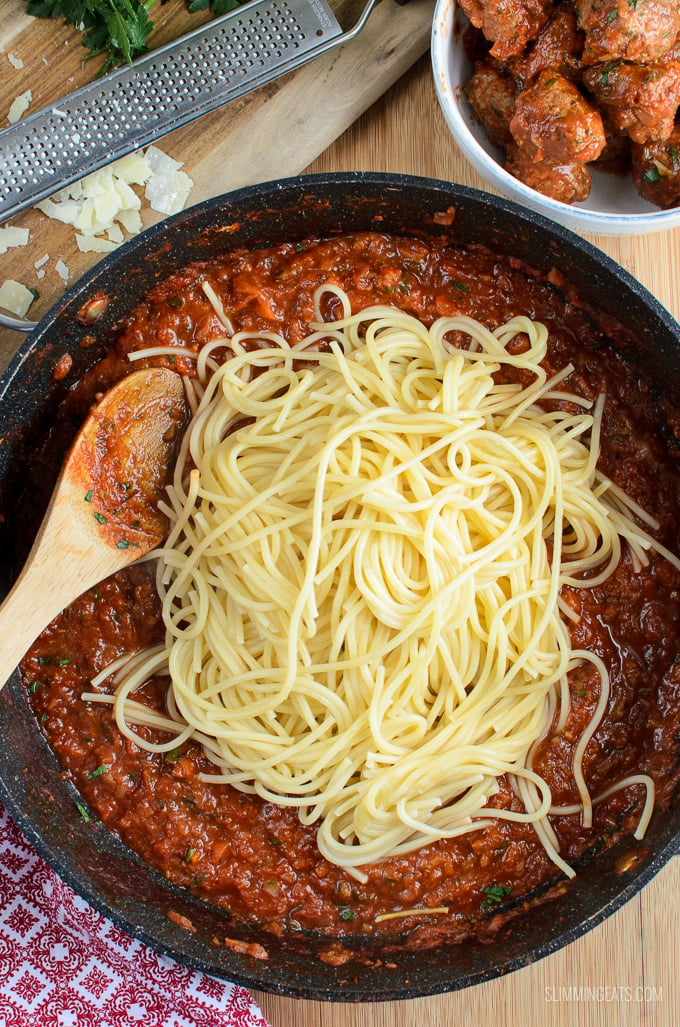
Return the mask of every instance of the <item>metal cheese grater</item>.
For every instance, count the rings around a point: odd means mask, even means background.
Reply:
[[[255,0],[133,63],[112,72],[46,108],[0,132],[0,221],[72,182],[209,111],[293,69],[359,33],[377,0],[368,0],[356,24],[345,32],[324,0]]]

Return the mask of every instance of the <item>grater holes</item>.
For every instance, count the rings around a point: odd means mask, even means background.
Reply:
[[[49,183],[65,173],[71,178],[88,172],[152,139],[154,122],[168,131],[199,113],[216,107],[212,93],[217,92],[223,101],[239,93],[249,77],[255,84],[265,72],[281,67],[316,45],[315,40],[327,33],[328,20],[324,14],[324,31],[320,32],[315,0],[260,0],[237,17],[199,39],[191,40],[141,60],[129,73],[122,68],[113,87],[104,92],[94,83],[75,94],[67,111],[65,99],[57,111],[45,112],[46,117],[22,137],[20,128],[4,147],[0,142],[0,212],[17,205],[17,197],[37,197],[49,193]],[[9,194],[9,204],[2,198]]]

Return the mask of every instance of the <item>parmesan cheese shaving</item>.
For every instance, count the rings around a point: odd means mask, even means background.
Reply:
[[[56,270],[59,275],[63,281],[67,282],[70,276],[70,271],[68,267],[61,258],[56,262]]]
[[[30,89],[15,98],[10,107],[8,115],[8,120],[11,125],[19,121],[28,108],[32,99],[32,92]]]
[[[193,184],[188,175],[181,170],[182,164],[174,160],[154,146],[149,146],[146,155],[152,174],[146,183],[145,195],[152,208],[160,213],[173,214],[183,209]]]
[[[192,180],[181,169],[182,165],[152,145],[146,151],[136,151],[93,173],[54,194],[54,196],[37,204],[37,208],[47,216],[73,226],[79,234],[78,243],[81,250],[85,250],[84,238],[108,235],[106,239],[87,247],[90,251],[107,252],[113,247],[107,244],[123,242],[122,228],[131,235],[138,234],[142,228],[141,208],[142,199],[132,186],[144,186],[146,199],[153,210],[165,214],[175,213],[183,208],[193,185]]]
[[[10,226],[0,228],[0,254],[4,254],[10,248],[23,246],[27,245],[29,238],[29,229]]]
[[[35,298],[34,293],[22,284],[12,279],[9,279],[4,281],[0,289],[0,307],[9,312],[19,317],[24,317],[28,311],[30,306]]]
[[[106,253],[114,251],[119,244],[100,236],[85,236],[80,234],[76,234],[76,240],[78,247],[81,252],[89,252]]]

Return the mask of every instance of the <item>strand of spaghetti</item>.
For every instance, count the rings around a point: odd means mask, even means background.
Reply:
[[[556,837],[547,815],[534,820],[533,826],[546,852],[553,863],[570,879],[575,876],[575,870],[560,855]],[[535,779],[525,779],[517,777],[517,790],[527,809],[538,810],[539,804]]]
[[[596,805],[618,792],[633,785],[643,785],[646,790],[645,801],[639,823],[634,833],[634,837],[638,840],[644,838],[654,808],[655,786],[653,779],[649,775],[643,774],[628,776],[615,783],[593,798],[592,803]],[[549,813],[554,816],[566,816],[579,814],[583,811],[580,803],[562,806],[552,806]]]
[[[175,359],[180,356],[190,359],[195,360],[196,356],[195,352],[184,347],[162,346],[157,346],[153,347],[146,347],[142,349],[134,351],[130,351],[127,355],[128,360],[133,362],[154,357],[166,356]]]
[[[658,530],[659,526],[658,520],[652,516],[630,497],[611,480],[598,473],[598,479],[601,483],[601,487],[606,489],[610,496],[615,496],[622,507],[635,514],[636,517],[645,523],[653,530]]]
[[[589,662],[597,669],[600,679],[600,690],[597,705],[589,723],[580,738],[574,753],[572,771],[576,785],[582,800],[583,816],[583,823],[586,828],[592,826],[592,803],[583,772],[583,759],[587,747],[591,740],[605,713],[609,696],[609,676],[605,665],[597,654],[584,650],[580,650],[573,653],[574,658]]]

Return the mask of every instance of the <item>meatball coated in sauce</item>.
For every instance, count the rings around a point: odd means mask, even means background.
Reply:
[[[632,144],[629,136],[618,133],[609,123],[608,118],[602,117],[605,130],[606,144],[598,158],[593,162],[596,167],[611,174],[621,177],[626,176],[631,170],[631,148]]]
[[[528,87],[543,70],[553,69],[565,78],[574,81],[579,81],[581,72],[581,56],[583,51],[584,35],[579,29],[574,8],[568,2],[558,5],[546,26],[542,29],[535,41],[529,44],[523,54],[512,63],[512,73],[522,89]]]
[[[650,64],[656,62],[668,52],[680,30],[680,8],[676,0],[577,0],[578,24],[585,33],[585,42],[583,54],[584,63],[593,64],[619,59],[640,64]]]
[[[606,110],[610,122],[618,132],[627,134],[635,142],[661,141],[667,138],[672,131],[680,99],[680,64],[675,62],[661,63],[646,66],[621,62],[613,62],[608,64],[587,69],[583,77],[584,83]]]
[[[526,185],[558,201],[569,204],[587,199],[591,188],[591,175],[587,165],[581,162],[574,162],[563,164],[553,164],[546,162],[535,162],[525,159],[520,149],[512,144],[507,151],[506,169],[515,177]]]
[[[517,87],[513,78],[490,63],[478,60],[473,74],[466,86],[466,94],[491,143],[500,148],[505,149],[514,142],[510,128],[510,122],[515,112],[515,102],[517,94]]]
[[[552,9],[552,0],[460,0],[460,5],[472,24],[481,29],[486,39],[492,43],[490,53],[495,57],[503,60],[520,55],[528,41],[535,38],[547,21]]]
[[[516,99],[514,116],[510,124],[510,131],[520,151],[534,163],[545,161],[552,164],[585,163],[598,157],[604,148],[606,140],[601,116],[584,98],[573,84],[551,68],[541,72],[535,84],[520,92]]]

